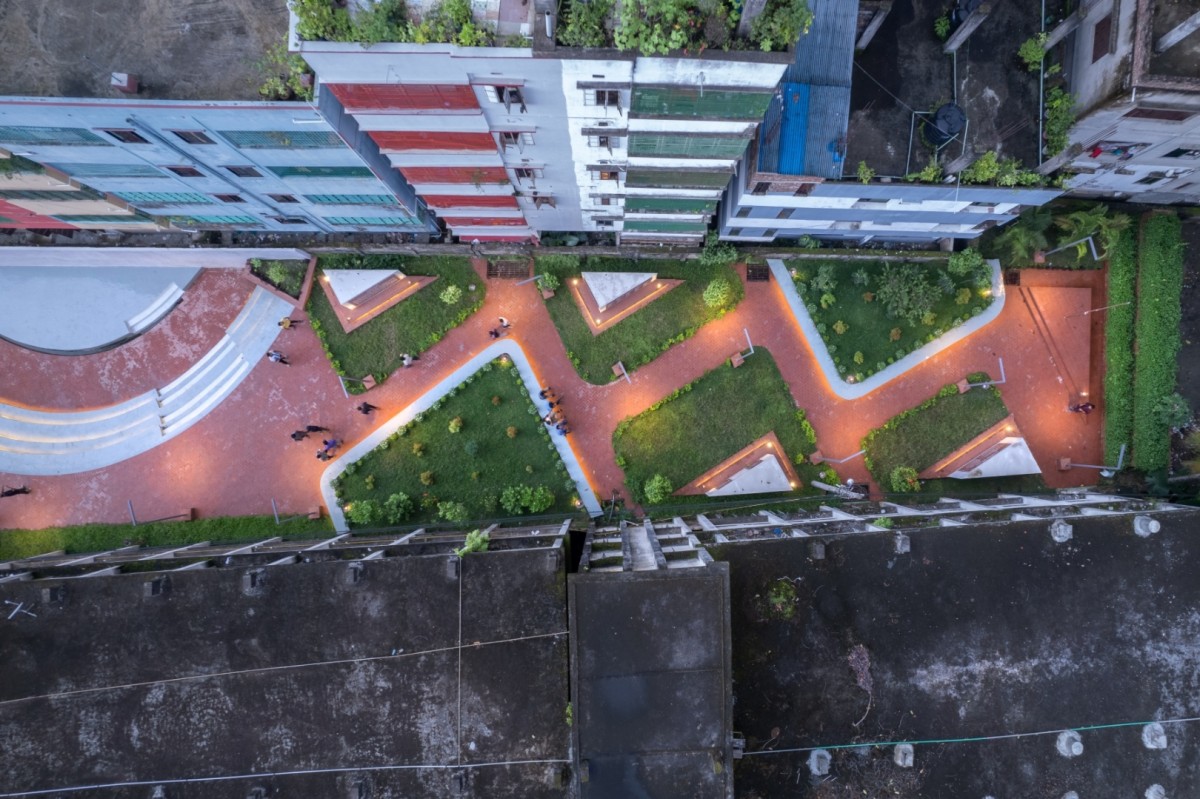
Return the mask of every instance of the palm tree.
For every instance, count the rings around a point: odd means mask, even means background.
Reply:
[[[1108,207],[1103,204],[1098,204],[1086,209],[1081,209],[1054,218],[1054,225],[1064,231],[1066,238],[1073,240],[1085,238],[1093,234],[1103,226],[1107,215]]]
[[[1045,249],[1048,243],[1045,231],[1016,222],[995,239],[995,246],[1001,251],[1007,254],[1007,265],[1026,264],[1032,261],[1034,254]]]

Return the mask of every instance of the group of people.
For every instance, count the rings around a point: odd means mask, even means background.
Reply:
[[[548,401],[550,412],[541,419],[546,424],[553,427],[559,434],[564,436],[570,433],[571,429],[562,410],[562,400],[552,387],[547,386],[539,392],[539,397]]]
[[[500,338],[508,330],[512,327],[511,323],[505,317],[501,316],[499,319],[499,327],[491,329],[488,334],[490,338],[494,340]]]
[[[332,453],[341,445],[341,441],[335,438],[322,439],[322,449],[317,451],[316,456],[318,460],[327,461],[332,459]],[[291,435],[292,441],[300,442],[308,438],[310,434],[322,432],[330,432],[326,427],[310,424],[303,429],[294,431]]]

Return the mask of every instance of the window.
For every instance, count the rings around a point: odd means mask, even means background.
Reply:
[[[610,154],[614,147],[620,147],[620,137],[606,134],[605,135],[588,136],[589,146],[607,149]]]
[[[600,107],[609,107],[620,109],[620,91],[613,89],[597,89],[588,91],[585,95],[585,105],[592,105]],[[587,102],[590,98],[591,102]]]
[[[331,131],[308,131],[291,130],[287,131],[219,131],[220,135],[230,141],[234,146],[244,149],[300,149],[341,148],[343,144],[339,136]]]
[[[307,224],[309,220],[299,217],[275,216],[271,219],[281,224],[296,225]]]
[[[532,197],[535,209],[540,209],[544,207],[556,208],[556,203],[555,199],[552,195],[544,194],[533,194]]]
[[[1112,15],[1111,13],[1096,23],[1093,34],[1092,54],[1091,62],[1095,63],[1105,56],[1109,54],[1111,48],[1112,36]]]
[[[540,168],[522,167],[520,168],[514,168],[514,175],[517,180],[533,180],[542,177],[544,171]]]
[[[790,219],[792,213],[791,209],[781,209],[777,214],[776,219]]]
[[[1167,179],[1167,175],[1163,172],[1152,172],[1134,182],[1137,184],[1148,185],[1152,185]]]
[[[1193,113],[1189,111],[1173,109],[1161,109],[1140,107],[1127,112],[1124,116],[1129,118],[1146,119],[1165,121],[1183,121],[1191,117]]]
[[[1165,154],[1164,157],[1173,158],[1200,159],[1200,147],[1194,148],[1185,148],[1187,147],[1173,150]]]
[[[738,218],[748,218],[751,212],[751,208],[747,206],[743,206],[738,209],[735,215]]]
[[[613,180],[615,181],[620,179],[620,171],[615,169],[593,169],[592,172],[594,179],[599,180]]]
[[[303,195],[308,202],[318,204],[355,205],[397,205],[397,199],[391,195],[370,195],[348,194],[344,195],[324,194],[316,195]]]
[[[150,143],[147,139],[135,131],[130,129],[100,129],[105,133],[111,136],[117,140],[126,143]]]
[[[186,143],[196,145],[206,145],[215,143],[211,138],[201,131],[184,131],[175,130],[169,131]]]
[[[610,206],[614,204],[614,198],[606,196],[598,199],[598,204],[602,206]]]
[[[770,187],[770,182],[766,182],[760,181],[755,184],[751,193],[754,195],[765,195],[768,191]]]
[[[261,173],[258,170],[251,166],[227,166],[226,169],[236,176],[246,178],[255,178],[262,177]]]
[[[113,146],[87,129],[75,128],[13,126],[0,126],[0,142],[25,145],[59,145],[82,146]]]
[[[191,166],[167,166],[166,169],[178,176],[191,178],[204,177],[204,174],[199,170]]]
[[[219,200],[226,203],[242,203],[246,201],[238,194],[218,194],[214,196]]]
[[[365,167],[345,166],[271,166],[266,168],[279,178],[298,177],[354,178],[373,178],[374,176],[370,169]]]
[[[403,216],[369,217],[324,217],[324,221],[330,224],[352,226],[373,226],[392,227],[418,224],[414,218]]]
[[[515,106],[520,113],[526,113],[527,109],[521,87],[497,85],[497,86],[484,86],[485,93],[489,101],[504,104],[510,114]]]
[[[280,203],[296,203],[300,202],[294,195],[286,194],[269,194],[268,196],[273,200]]]
[[[739,237],[743,235],[743,228],[730,228],[728,235],[732,237]]]
[[[153,177],[162,178],[166,177],[155,167],[143,164],[102,163],[56,163],[46,165],[68,175],[79,177]]]
[[[525,146],[534,144],[533,133],[520,131],[502,131],[500,134],[500,142],[503,148],[516,147],[519,151],[523,152]]]
[[[596,220],[595,223],[597,227],[602,227],[607,228],[613,226],[613,222],[609,220]]]

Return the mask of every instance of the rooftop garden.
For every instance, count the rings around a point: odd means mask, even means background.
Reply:
[[[612,367],[620,361],[629,373],[650,362],[673,345],[690,337],[705,324],[723,316],[740,302],[744,293],[742,281],[728,264],[731,258],[724,256],[697,261],[639,260],[591,257],[584,259],[574,256],[545,256],[537,259],[537,273],[550,276],[554,288],[563,288],[546,300],[551,317],[561,336],[568,355],[581,377],[594,384],[605,384],[617,379]],[[686,281],[597,335],[593,335],[570,289],[582,271],[613,272],[653,272],[663,279],[678,279]],[[729,248],[733,258],[737,253]]]
[[[350,10],[345,2],[340,3],[335,0],[290,0],[290,7],[297,17],[297,33],[301,39],[319,41],[357,42],[367,46],[384,42],[451,43],[466,47],[485,47],[497,44],[493,31],[477,25],[472,14],[470,0],[443,0],[435,5],[420,20],[411,14],[404,0],[379,0]]]
[[[675,51],[699,53],[709,48],[732,49],[759,49],[763,51],[784,51],[795,44],[809,29],[813,18],[805,0],[768,0],[765,9],[751,22],[749,39],[737,38],[742,4],[726,0],[567,0],[561,8],[561,17],[557,33],[559,45],[578,47],[613,47],[646,55],[660,55]]]
[[[1058,268],[1065,269],[1098,268],[1102,266],[1105,251],[1116,233],[1129,227],[1132,221],[1125,214],[1111,213],[1106,205],[1074,202],[1058,202],[1054,207],[1044,206],[1028,209],[1015,221],[987,233],[981,238],[980,249],[986,257],[999,259],[1005,268]]]
[[[350,333],[344,332],[324,292],[315,289],[312,293],[307,308],[311,321],[336,372],[357,379],[371,374],[379,383],[401,366],[403,354],[417,355],[436,344],[448,331],[461,324],[483,305],[486,288],[467,258],[452,256],[426,256],[368,255],[337,254],[320,256],[317,269],[396,269],[407,275],[438,276],[436,283],[417,292]],[[348,388],[353,392],[359,385],[353,382]]]
[[[529,514],[573,513],[576,490],[512,362],[505,358],[487,365],[431,408],[380,444],[376,449],[347,468],[334,484],[338,497],[344,501],[347,518],[357,526],[384,526],[437,521],[459,524],[472,520]]]
[[[675,497],[671,494],[768,433],[774,432],[785,452],[781,453],[795,464],[802,482],[796,493],[809,492],[808,483],[822,473],[807,460],[815,449],[815,435],[803,412],[797,406],[769,351],[760,347],[737,369],[726,363],[693,381],[636,416],[622,421],[613,433],[618,465],[625,471],[627,485],[638,503],[661,504],[708,501],[704,496]],[[826,479],[837,481],[836,475],[826,475]]]
[[[842,262],[796,261],[789,267],[797,290],[841,377],[858,383],[983,311],[992,303],[990,269],[976,250],[967,250],[952,256],[948,261],[918,262]]]
[[[977,386],[961,394],[955,384],[949,384],[927,401],[892,418],[881,427],[869,432],[862,441],[867,467],[884,492],[939,494],[985,494],[1008,490],[1044,490],[1044,485],[1038,476],[973,480],[935,480],[922,484],[917,475],[952,453],[1007,417],[1009,412],[997,388]],[[991,379],[985,372],[967,375],[968,383],[985,383]]]

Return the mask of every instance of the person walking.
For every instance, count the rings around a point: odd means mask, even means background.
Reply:
[[[402,364],[404,368],[410,367],[414,361],[420,360],[419,356],[414,356],[408,353],[404,353],[402,356]]]
[[[269,361],[286,365],[290,365],[290,364],[285,355],[281,352],[277,350],[272,350],[267,353],[267,357]]]
[[[366,402],[364,402],[357,406],[357,410],[364,415],[368,415],[372,412],[379,409],[377,408],[378,407]]]
[[[327,432],[330,430],[322,426],[310,424],[306,426],[306,432],[312,433],[319,432]]]
[[[294,320],[289,317],[284,317],[278,322],[278,326],[283,329],[286,330],[292,329],[300,324],[302,320]]]
[[[543,399],[547,399],[554,393],[551,386],[547,386],[539,391],[539,398]]]
[[[293,441],[299,442],[303,440],[308,437],[309,433],[305,430],[297,430],[292,433],[291,437]]]
[[[505,317],[501,316],[499,318],[499,322],[501,329],[506,330],[510,329],[512,325]]]
[[[489,337],[494,340],[499,338],[501,334],[497,329],[492,329],[488,331]]]
[[[322,441],[325,453],[330,453],[340,445],[340,441],[336,439],[330,439],[328,440],[324,440]]]
[[[324,450],[319,450],[316,454],[317,459],[324,462],[331,460],[331,455]]]
[[[5,486],[0,492],[0,497],[5,498],[17,495],[29,494],[32,492],[27,485],[13,488]]]

